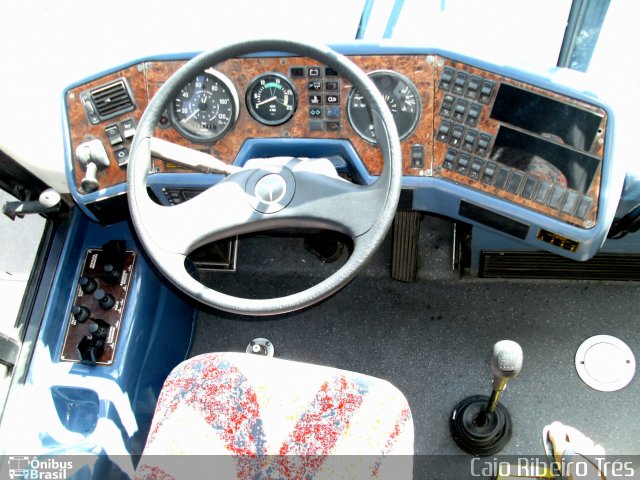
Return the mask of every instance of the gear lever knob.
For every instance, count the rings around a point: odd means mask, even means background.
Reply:
[[[491,363],[491,367],[493,375],[493,391],[501,392],[506,387],[507,381],[514,378],[520,373],[523,362],[523,351],[519,344],[510,340],[503,340],[496,343],[493,348]]]

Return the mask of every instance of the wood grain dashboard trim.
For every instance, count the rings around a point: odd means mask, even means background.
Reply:
[[[120,71],[97,79],[70,90],[66,96],[69,134],[73,159],[74,175],[77,189],[81,192],[81,182],[85,173],[75,156],[76,148],[82,143],[96,138],[101,140],[106,148],[110,163],[109,168],[99,171],[97,177],[100,190],[126,181],[126,169],[119,167],[113,148],[109,147],[110,143],[104,128],[131,118],[138,122],[148,103],[149,97],[145,72],[142,64],[131,66]],[[134,98],[137,108],[132,112],[128,112],[95,125],[90,122],[81,99],[81,94],[104,84],[123,78],[127,81]]]
[[[195,143],[186,139],[170,126],[156,129],[155,135],[166,140],[207,152],[228,163],[232,163],[246,140],[252,138],[304,138],[341,139],[349,141],[361,157],[366,168],[373,176],[380,173],[382,165],[380,148],[362,140],[351,127],[347,118],[346,107],[351,85],[341,77],[339,86],[341,118],[339,131],[317,131],[310,128],[308,112],[310,107],[307,85],[308,78],[291,78],[291,67],[324,67],[312,59],[299,57],[253,57],[227,60],[214,67],[232,80],[240,98],[240,106],[237,122],[227,135],[213,144]],[[435,176],[476,189],[583,228],[595,226],[601,178],[601,165],[587,193],[593,201],[588,216],[580,219],[499,189],[482,184],[456,172],[443,168],[447,145],[436,140],[444,92],[437,85],[443,68],[447,66],[492,80],[497,84],[505,83],[594,112],[602,117],[599,135],[589,153],[599,159],[603,158],[607,120],[606,113],[600,108],[587,103],[435,55],[362,55],[348,57],[365,71],[392,70],[410,78],[420,93],[422,112],[418,125],[412,134],[402,142],[403,174],[409,176]],[[126,167],[119,167],[104,128],[131,118],[138,123],[149,101],[167,78],[183,65],[186,61],[147,61],[124,69],[71,89],[66,98],[75,182],[79,191],[84,172],[76,160],[74,152],[80,143],[95,138],[101,139],[106,147],[110,160],[110,167],[98,173],[99,188],[103,189],[126,181]],[[295,115],[283,125],[267,126],[259,123],[249,113],[244,100],[245,89],[255,77],[266,72],[275,72],[289,77],[298,93],[299,101]],[[80,98],[82,93],[119,78],[125,78],[134,96],[137,109],[93,126],[88,119]],[[489,118],[490,105],[481,114],[476,128],[495,136],[501,123]],[[411,149],[413,145],[423,146],[425,164],[417,169],[411,167]],[[188,171],[154,158],[154,166],[157,172],[179,172]]]
[[[232,79],[242,99],[238,119],[232,131],[217,143],[209,147],[203,144],[196,144],[195,148],[206,151],[228,163],[233,161],[246,139],[255,138],[303,138],[346,139],[351,142],[361,157],[368,171],[374,175],[380,174],[382,166],[382,156],[379,148],[361,139],[350,126],[346,114],[346,104],[352,86],[345,80],[340,78],[340,91],[341,127],[340,131],[315,131],[310,129],[307,113],[310,107],[307,84],[308,78],[289,78],[297,91],[299,101],[296,113],[289,122],[276,126],[269,126],[261,124],[250,115],[244,101],[244,93],[252,80],[262,73],[271,72],[279,73],[288,77],[291,67],[310,67],[319,66],[317,62],[307,58],[293,57],[284,58],[254,58],[232,59],[215,66],[215,69]],[[393,70],[410,78],[421,92],[426,92],[427,97],[421,98],[423,110],[419,124],[413,133],[403,142],[404,174],[416,174],[409,164],[411,144],[419,143],[426,147],[431,144],[433,132],[433,113],[432,109],[433,73],[424,56],[360,56],[350,58],[366,72],[383,69]],[[183,62],[148,62],[146,66],[150,95],[154,95],[165,80],[181,66]],[[193,147],[192,143],[185,139],[172,129],[157,129],[156,135],[167,140]],[[168,171],[163,162],[157,162],[156,167],[163,172]],[[174,168],[170,171],[180,171]]]

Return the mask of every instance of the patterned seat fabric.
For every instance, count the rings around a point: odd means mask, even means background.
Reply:
[[[240,479],[339,478],[412,478],[413,422],[408,404],[401,392],[387,381],[338,369],[240,353],[212,353],[189,359],[175,368],[166,381],[161,392],[144,452],[138,466],[136,478],[236,478]]]

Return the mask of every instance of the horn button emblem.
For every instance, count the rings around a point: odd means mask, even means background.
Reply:
[[[267,214],[271,213],[275,213],[285,208],[290,202],[293,197],[295,189],[295,181],[292,173],[286,167],[273,167],[258,170],[250,177],[246,187],[249,202],[256,211]]]
[[[262,203],[269,204],[277,203],[285,196],[287,188],[286,182],[283,177],[274,173],[263,176],[256,184],[255,189],[255,195]]]

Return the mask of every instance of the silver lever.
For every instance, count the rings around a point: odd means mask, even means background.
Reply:
[[[109,168],[110,161],[105,147],[100,139],[93,139],[79,145],[76,150],[76,157],[81,166],[85,168],[85,176],[81,182],[81,186],[84,193],[90,193],[98,189],[99,185],[97,178],[98,171]]]
[[[60,211],[61,196],[55,189],[50,188],[43,191],[40,195],[38,201],[20,201],[6,202],[3,206],[3,213],[12,220],[15,220],[16,216],[21,218],[27,214],[46,214]]]
[[[494,345],[492,354],[491,367],[493,375],[493,390],[488,404],[487,413],[491,414],[495,409],[501,393],[506,387],[508,381],[518,376],[521,370],[523,362],[523,352],[521,346],[516,342],[509,340],[503,340],[498,342]]]

